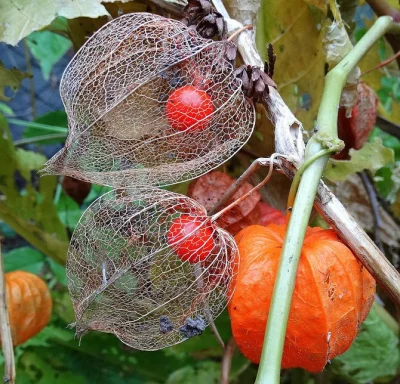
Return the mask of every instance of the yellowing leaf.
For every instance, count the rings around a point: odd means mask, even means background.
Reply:
[[[306,129],[312,129],[317,113],[324,83],[324,73],[325,55],[322,48],[322,36],[321,27],[325,14],[318,9],[324,8],[324,1],[312,1],[313,8],[302,0],[289,0],[284,2],[276,0],[272,1],[263,1],[257,23],[257,34],[256,39],[258,48],[262,56],[266,58],[266,46],[270,41],[274,46],[277,57],[274,79],[282,96],[296,116],[303,124]]]
[[[379,169],[388,164],[394,162],[394,151],[390,148],[383,146],[381,139],[377,138],[373,143],[367,143],[359,150],[350,149],[350,153],[351,159],[347,161],[345,160],[338,160],[330,159],[323,176],[333,182],[342,181],[346,179],[350,175],[367,169],[374,173]]]
[[[56,208],[53,202],[54,193],[57,186],[57,177],[38,178],[37,172],[42,166],[46,159],[43,155],[29,151],[15,148],[5,117],[0,114],[0,193],[2,197],[0,204],[0,219],[13,228],[16,232],[40,251],[61,263],[65,262],[68,245],[68,237],[65,227],[59,219]],[[20,190],[22,185],[24,190]]]
[[[310,5],[315,7],[316,8],[320,10],[324,13],[326,14],[327,10],[328,2],[328,0],[305,0],[303,1]]]
[[[21,83],[24,78],[29,78],[30,75],[21,71],[15,68],[11,69],[6,69],[0,61],[0,100],[4,101],[8,101],[11,99],[5,95],[5,90],[8,86],[13,92],[17,91]]]
[[[15,45],[22,39],[32,32],[40,29],[50,24],[58,15],[69,19],[85,16],[85,17],[96,18],[100,16],[108,15],[106,8],[101,4],[102,0],[37,0],[33,1],[29,0],[10,0],[0,2],[0,41],[13,45]]]

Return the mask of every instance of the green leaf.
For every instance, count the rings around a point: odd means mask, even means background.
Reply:
[[[65,286],[67,285],[65,268],[64,266],[59,264],[59,263],[54,262],[52,259],[48,259],[49,264],[52,271],[57,279],[59,283]]]
[[[62,191],[56,205],[58,213],[60,219],[69,229],[74,230],[82,214],[82,211],[77,203],[71,198]]]
[[[394,152],[393,150],[382,145],[382,141],[378,138],[376,138],[373,143],[367,143],[359,150],[355,150],[351,149],[350,152],[351,159],[347,161],[345,160],[338,160],[330,159],[323,176],[333,182],[342,181],[346,179],[350,175],[365,170],[369,170],[374,174],[379,169],[386,165],[394,162]]]
[[[14,115],[14,113],[11,107],[8,105],[4,103],[0,103],[0,113],[4,114],[5,115],[10,115],[10,116]]]
[[[167,379],[166,384],[202,384],[206,383],[209,384],[218,383],[220,374],[220,364],[210,361],[205,361],[197,364],[193,366],[192,365],[186,366],[172,373]]]
[[[91,190],[90,191],[88,195],[85,199],[84,201],[84,205],[88,205],[98,198],[102,195],[110,191],[112,188],[107,186],[103,186],[95,184],[92,184]]]
[[[64,127],[67,128],[68,126],[68,120],[65,111],[54,111],[43,115],[34,120],[34,125],[28,125],[26,129],[24,130],[23,135],[24,138],[29,138],[41,136],[46,136],[50,133],[48,129],[42,129],[35,124],[43,124],[46,126]],[[58,138],[60,139],[50,140],[46,141],[47,144],[62,143],[65,141],[65,138]]]
[[[71,341],[74,339],[74,335],[71,331],[50,325],[48,325],[41,331],[33,337],[28,340],[24,343],[22,345],[24,349],[28,347],[50,346],[55,339],[58,342],[63,342],[63,343]]]
[[[45,257],[42,253],[35,249],[28,247],[21,247],[8,252],[4,254],[5,271],[8,272],[17,270],[21,270],[37,274],[41,271],[44,265],[45,261]]]
[[[45,359],[38,353],[29,351],[24,354],[21,360],[25,372],[30,380],[26,383],[47,384],[68,384],[72,383],[77,384],[83,384],[87,383],[85,377],[70,371],[65,372],[58,370],[56,366],[51,365],[49,361]]]
[[[400,359],[399,340],[396,336],[385,324],[373,308],[365,321],[361,326],[359,334],[350,349],[342,355],[333,360],[331,368],[334,372],[347,380],[352,384],[363,384],[374,381],[375,379],[393,377],[396,373],[399,367]]]
[[[50,1],[44,0],[30,1],[32,0],[19,0],[18,2],[12,1],[3,1],[0,6],[0,40],[8,44],[15,45],[21,40],[32,32],[40,29],[52,23],[54,19],[58,16],[64,17],[68,19],[82,17],[96,18],[100,16],[108,16],[109,14],[106,9],[101,3],[101,0],[77,0],[73,1],[57,0]]]
[[[0,172],[0,192],[2,196],[0,203],[0,218],[35,247],[40,251],[57,261],[64,263],[68,246],[68,238],[66,230],[59,218],[53,200],[55,189],[58,183],[57,177],[53,176],[40,178],[37,173],[46,159],[44,156],[33,152],[15,148],[4,116],[0,114]]]
[[[75,316],[73,308],[71,299],[67,291],[57,291],[52,294],[53,302],[53,314],[60,320],[67,325],[68,325],[74,322]],[[71,335],[75,333],[70,331]]]
[[[400,140],[397,138],[385,132],[378,128],[374,128],[370,135],[369,139],[370,143],[374,141],[376,137],[378,137],[382,140],[382,144],[386,147],[391,148],[394,150],[395,154],[395,159],[396,161],[400,161]]]
[[[0,61],[0,100],[4,101],[8,101],[12,98],[5,96],[5,90],[8,86],[14,93],[18,90],[23,79],[32,77],[30,75],[15,68],[11,69],[6,69]],[[1,10],[0,12],[1,15]],[[0,8],[1,9],[1,5]]]
[[[46,80],[48,80],[53,67],[65,54],[72,46],[72,44],[70,40],[58,34],[44,30],[46,31],[34,32],[27,37],[26,41],[32,55],[38,62],[42,70],[43,76]]]

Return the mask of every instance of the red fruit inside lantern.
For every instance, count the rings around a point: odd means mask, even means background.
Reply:
[[[175,219],[170,227],[167,235],[168,239],[168,244],[172,247],[179,258],[183,261],[188,261],[191,263],[197,263],[205,260],[210,254],[214,248],[213,229],[211,223],[204,223],[204,218],[195,217],[188,215],[182,215]]]
[[[209,125],[213,111],[214,113],[214,106],[209,95],[204,91],[190,85],[186,85],[175,90],[170,94],[166,104],[166,113],[169,123],[173,129],[178,131],[193,130],[203,130]]]

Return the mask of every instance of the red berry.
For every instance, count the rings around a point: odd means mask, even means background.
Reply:
[[[179,258],[183,261],[188,261],[191,263],[197,263],[205,260],[210,254],[214,248],[213,227],[208,223],[204,224],[204,219],[195,217],[188,215],[181,215],[181,216],[173,220],[167,235],[168,239],[168,244],[172,247]]]
[[[175,90],[170,94],[166,104],[166,113],[169,123],[174,130],[180,131],[184,131],[189,129],[194,130],[203,130],[209,125],[213,111],[214,113],[214,106],[209,95],[204,91],[190,85],[186,85]]]

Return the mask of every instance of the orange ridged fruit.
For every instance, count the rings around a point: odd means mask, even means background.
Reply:
[[[42,279],[35,275],[24,271],[16,271],[5,274],[7,300],[11,332],[14,346],[22,343],[34,336],[46,326],[50,319],[52,308],[52,299],[48,288],[46,284]]]
[[[350,249],[340,241],[334,231],[317,228],[308,228],[301,254],[288,324],[283,355],[282,368],[300,367],[311,372],[320,372],[329,360],[345,352],[350,346],[357,335],[360,324],[367,316],[374,299],[375,281],[370,274],[357,260]],[[243,354],[254,363],[259,363],[260,359],[269,309],[286,229],[286,225],[272,224],[266,227],[255,225],[249,226],[237,234],[235,238],[240,254],[240,264],[238,273],[232,286],[235,290],[228,307],[234,337],[237,345]]]

